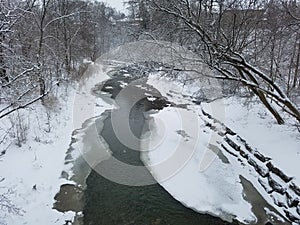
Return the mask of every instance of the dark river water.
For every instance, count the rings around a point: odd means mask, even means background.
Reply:
[[[111,98],[115,99],[120,108],[113,111],[107,111],[106,114],[103,128],[99,133],[107,143],[112,153],[112,157],[99,163],[95,169],[98,171],[106,171],[109,173],[117,173],[125,182],[141,184],[145,181],[153,180],[155,184],[143,186],[130,186],[117,183],[110,180],[100,175],[93,169],[88,177],[86,182],[87,186],[84,193],[85,197],[84,216],[84,225],[164,225],[168,224],[173,225],[217,225],[231,224],[211,215],[197,213],[191,209],[185,207],[175,199],[158,184],[154,181],[151,175],[145,167],[137,172],[133,172],[129,170],[121,170],[115,167],[115,161],[117,160],[130,165],[143,166],[140,156],[140,152],[133,149],[121,143],[118,137],[120,132],[118,126],[113,126],[113,124],[122,124],[125,120],[129,121],[130,129],[137,138],[141,135],[145,122],[144,112],[151,109],[161,109],[170,105],[165,99],[161,98],[159,93],[154,89],[147,86],[144,81],[140,81],[143,85],[134,85],[130,87],[126,87],[126,93],[121,95],[119,94],[122,89],[119,84],[123,82],[131,83],[133,78],[123,77],[119,75],[98,86],[94,91],[97,93],[104,92],[111,94]],[[145,86],[154,95],[157,97],[155,101],[148,101],[145,94]],[[139,146],[139,142],[131,144],[135,148]],[[100,93],[97,97],[101,97]]]

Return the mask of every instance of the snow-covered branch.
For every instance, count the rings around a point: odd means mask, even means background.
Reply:
[[[7,107],[6,108],[1,110],[0,113],[0,119],[20,109],[23,109],[44,98],[45,96],[49,95],[52,91],[53,87],[57,86],[59,83],[60,82],[55,82],[48,91],[47,91],[43,94],[38,96],[31,100],[27,102],[17,106],[16,107],[13,107],[17,102],[17,101],[11,104]],[[20,100],[20,99],[31,91],[33,90],[31,89],[29,90],[28,90],[18,97],[18,100]],[[12,107],[14,108],[10,109]]]
[[[23,72],[16,76],[7,83],[6,82],[3,86],[2,84],[2,88],[3,88],[7,87],[11,85],[20,78],[33,71],[35,71],[33,70],[37,68],[38,67],[33,67],[28,69],[27,69],[23,71]]]

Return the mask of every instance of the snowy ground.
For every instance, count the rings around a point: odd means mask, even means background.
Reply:
[[[145,135],[145,139],[141,146],[148,152],[143,155],[143,159],[146,163],[154,176],[165,189],[178,200],[189,207],[201,212],[208,212],[228,220],[235,218],[245,223],[256,223],[261,224],[271,220],[275,210],[277,215],[273,222],[278,224],[284,218],[291,216],[299,216],[298,195],[290,187],[295,185],[299,187],[300,173],[297,168],[300,162],[300,135],[296,128],[291,123],[281,126],[277,125],[274,120],[259,103],[255,102],[247,104],[238,98],[221,99],[210,103],[206,103],[199,106],[192,103],[193,99],[183,95],[193,96],[200,84],[194,83],[188,86],[184,86],[167,78],[160,78],[156,73],[149,77],[148,83],[156,88],[172,102],[177,103],[177,107],[166,108],[158,113],[151,115],[149,133]],[[245,184],[243,184],[241,176],[252,183],[257,191],[266,201],[265,205],[260,210],[256,204],[258,199],[247,199]],[[278,167],[287,178],[286,183],[278,175],[273,173]],[[239,135],[228,133],[229,128]],[[238,153],[233,143],[238,143],[241,147],[237,147]],[[266,212],[270,215],[265,218],[261,214]],[[247,146],[254,148],[247,152]],[[275,165],[276,169],[265,166]],[[262,159],[258,153],[266,157]],[[262,162],[258,158],[266,161]]]
[[[5,142],[0,145],[1,150],[6,148],[6,153],[0,157],[0,163],[0,193],[13,205],[4,206],[0,211],[0,224],[7,224],[11,225],[18,224],[62,224],[73,217],[73,213],[67,213],[63,215],[52,209],[55,194],[58,192],[60,186],[64,181],[59,178],[64,165],[65,152],[68,147],[73,129],[72,119],[73,99],[75,91],[72,87],[66,96],[62,97],[64,94],[62,90],[58,94],[59,101],[55,110],[51,110],[50,115],[50,124],[51,128],[49,133],[47,115],[45,109],[40,103],[36,103],[26,110],[19,110],[24,126],[28,126],[26,143],[19,147],[12,143],[13,135],[18,131],[12,130],[10,136]],[[11,121],[8,117],[0,120],[1,128],[6,130],[12,126]],[[11,207],[18,207],[17,213],[11,211]]]
[[[47,110],[40,103],[36,103],[26,110],[20,110],[18,117],[18,113],[0,120],[0,140],[6,137],[5,141],[0,143],[0,224],[16,225],[25,224],[32,225],[41,224],[46,225],[61,224],[65,224],[65,221],[72,221],[76,212],[68,212],[62,213],[53,209],[54,197],[59,191],[61,184],[74,184],[74,181],[61,177],[62,171],[66,172],[72,175],[72,164],[65,164],[66,160],[66,153],[71,142],[72,133],[75,129],[79,129],[84,121],[104,111],[109,105],[103,102],[97,102],[97,98],[89,93],[94,84],[96,84],[108,78],[101,65],[93,64],[84,75],[81,83],[75,88],[71,88],[66,92],[65,87],[62,86],[54,93],[57,98],[56,103],[51,105],[52,110]],[[10,129],[15,122],[19,120],[19,115],[26,134],[26,142],[19,147],[13,141],[18,134],[20,128],[14,127]],[[82,153],[73,151],[73,156],[78,156]],[[6,134],[7,129],[11,131]]]

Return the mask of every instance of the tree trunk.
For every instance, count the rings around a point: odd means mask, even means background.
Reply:
[[[298,42],[298,51],[296,63],[294,78],[293,84],[293,88],[296,88],[298,78],[299,74],[300,58],[300,39]],[[299,37],[300,35],[298,35],[298,39]]]
[[[290,63],[289,68],[288,74],[287,89],[287,96],[290,96],[290,92],[292,88],[292,84],[293,86],[291,79],[292,81],[292,74],[293,66],[295,58],[296,51],[297,47],[297,44],[298,34],[295,40],[294,46]],[[298,51],[299,53],[299,50]]]
[[[39,67],[38,72],[38,79],[40,94],[42,97],[46,92],[46,84],[43,75],[43,64],[45,63],[42,63],[43,48],[44,42],[44,24],[46,16],[47,10],[47,6],[49,2],[49,0],[46,3],[46,0],[43,0],[43,5],[41,15],[40,25],[39,29],[40,29],[38,48],[37,63]],[[43,98],[42,101],[43,103]]]
[[[5,68],[4,53],[2,45],[4,41],[4,35],[1,35],[0,38],[0,80],[4,81],[9,82],[9,78],[8,78],[6,69]]]
[[[284,120],[276,110],[271,106],[266,97],[264,93],[261,91],[256,90],[252,89],[252,90],[259,98],[264,105],[274,117],[276,120],[278,124],[283,124],[285,123]]]

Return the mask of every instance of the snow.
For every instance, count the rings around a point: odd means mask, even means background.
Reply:
[[[152,102],[156,100],[158,98],[154,97],[147,97],[148,101],[151,101]]]
[[[18,225],[25,224],[35,225],[36,224],[65,224],[65,221],[73,221],[74,217],[76,213],[71,211],[63,213],[57,211],[53,209],[54,197],[59,191],[61,184],[75,184],[73,180],[69,180],[61,177],[62,171],[66,171],[68,174],[72,175],[73,164],[65,164],[66,160],[66,153],[69,148],[73,131],[81,128],[83,124],[86,120],[99,115],[107,109],[114,107],[106,102],[102,101],[94,95],[90,91],[95,85],[109,78],[106,72],[109,68],[105,68],[101,65],[97,63],[91,63],[88,70],[84,75],[78,87],[74,88],[66,87],[62,85],[56,90],[57,104],[51,105],[52,110],[48,110],[38,102],[27,109],[18,111],[20,116],[26,129],[27,137],[27,142],[20,147],[11,142],[14,129],[9,129],[17,116],[7,117],[0,120],[0,138],[5,137],[4,130],[10,130],[8,138],[4,141],[0,143],[0,152],[5,151],[4,155],[0,156],[0,196],[3,195],[11,202],[11,206],[17,207],[19,213],[9,213],[10,209],[2,207],[0,211],[0,224]],[[77,147],[77,149],[71,153],[74,160],[82,154]],[[80,138],[80,131],[77,137]],[[81,215],[80,211],[77,215]]]
[[[271,218],[276,218],[279,222],[285,214],[282,208],[279,208],[273,203],[280,200],[276,193],[269,195],[258,181],[258,174],[251,166],[247,166],[248,162],[242,158],[240,162],[217,147],[221,144],[230,149],[228,145],[219,134],[224,132],[223,123],[245,140],[249,145],[265,156],[270,157],[273,164],[289,176],[293,177],[293,182],[300,183],[300,171],[295,169],[300,162],[300,134],[289,119],[287,125],[278,125],[261,104],[255,101],[246,104],[240,99],[236,97],[218,99],[209,103],[203,103],[199,106],[192,103],[194,93],[201,87],[198,83],[183,85],[179,82],[172,80],[157,73],[150,76],[147,83],[156,88],[170,101],[178,105],[186,104],[186,107],[170,107],[150,116],[149,121],[149,131],[142,143],[143,153],[142,159],[158,182],[175,198],[185,205],[198,211],[213,214],[231,222],[233,217],[245,223],[255,222],[258,216],[253,213],[253,207],[250,202],[245,196],[245,191],[240,176],[245,178],[252,183],[260,195],[264,198],[267,203],[277,210],[276,214],[268,207],[262,210]],[[203,109],[222,123],[218,123],[213,119],[205,118],[202,112]],[[210,122],[214,128],[210,129],[206,126],[205,122]],[[257,164],[263,169],[267,169],[265,165],[259,161]],[[276,180],[283,183],[278,176]],[[277,177],[273,173],[272,178]],[[218,155],[222,152],[223,156]]]
[[[110,68],[108,68],[100,61],[96,63],[91,65],[90,65],[88,69],[84,75],[81,79],[81,83],[79,85],[77,93],[75,97],[73,111],[73,118],[74,130],[81,128],[83,123],[88,119],[92,118],[100,114],[106,106],[102,104],[103,102],[95,95],[90,92],[97,84],[99,84],[110,77],[106,74],[109,72]],[[101,107],[95,107],[95,105],[99,106]]]
[[[28,139],[26,143],[19,147],[14,144],[10,145],[5,155],[1,157],[0,166],[0,177],[5,179],[0,184],[0,194],[5,194],[9,189],[12,193],[7,196],[12,202],[15,205],[21,209],[21,214],[19,215],[9,213],[5,210],[0,210],[0,222],[4,224],[56,224],[54,223],[63,224],[65,220],[72,220],[74,213],[70,212],[62,214],[52,209],[54,201],[54,197],[63,181],[59,179],[64,163],[65,152],[68,147],[73,129],[72,122],[72,113],[73,97],[75,93],[74,89],[69,91],[69,96],[65,102],[60,102],[59,111],[52,116],[51,127],[51,132],[45,132],[43,128],[47,118],[45,118],[46,113],[44,108],[38,103],[32,106],[32,109],[19,111],[31,123],[28,132]],[[5,118],[0,121],[2,128],[10,126],[9,118]],[[36,184],[36,191],[34,188]]]

